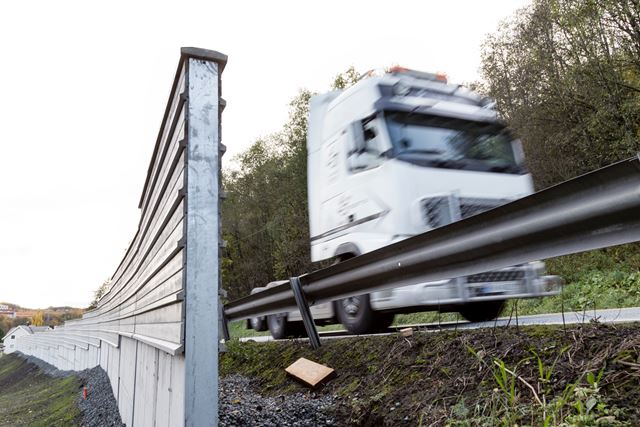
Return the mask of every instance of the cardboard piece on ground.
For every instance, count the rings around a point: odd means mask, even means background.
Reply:
[[[401,329],[400,332],[404,337],[408,337],[413,335],[413,328],[409,327],[407,328]]]
[[[298,360],[286,368],[285,371],[290,375],[298,379],[304,383],[312,387],[315,387],[325,380],[335,375],[335,370],[333,369],[304,358],[299,358]]]

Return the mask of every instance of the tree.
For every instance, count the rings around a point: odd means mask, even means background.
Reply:
[[[483,46],[482,55],[482,69],[485,91],[496,100],[499,111],[522,138],[531,171],[538,187],[544,187],[633,155],[639,150],[640,114],[640,4],[635,0],[534,0],[532,5],[521,10],[512,18],[504,22],[496,33],[488,37]]]
[[[31,320],[31,324],[34,326],[42,326],[45,324],[44,319],[44,315],[43,311],[37,311],[33,316]]]
[[[111,286],[111,281],[110,279],[106,279],[94,293],[94,297],[90,304],[88,308],[89,310],[97,308],[99,300],[110,290]]]

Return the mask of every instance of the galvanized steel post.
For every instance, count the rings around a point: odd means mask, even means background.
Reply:
[[[219,237],[220,157],[223,151],[220,145],[220,114],[223,103],[220,98],[220,75],[226,63],[226,56],[216,52],[192,48],[183,48],[182,53],[186,68],[187,122],[186,169],[186,196],[185,326],[185,426],[216,426],[218,417],[218,371],[219,253],[220,241]]]

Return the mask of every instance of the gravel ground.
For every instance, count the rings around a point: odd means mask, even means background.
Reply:
[[[333,415],[336,399],[331,396],[319,396],[312,391],[264,398],[259,392],[255,381],[240,375],[232,375],[220,379],[219,423],[220,427],[239,427],[250,426],[273,427],[333,426],[337,424]],[[27,361],[36,365],[46,374],[57,377],[76,375],[87,389],[87,401],[82,398],[82,390],[79,390],[77,404],[82,414],[81,426],[90,427],[123,427],[107,374],[100,366],[79,372],[59,370],[53,366],[34,357],[21,354]]]
[[[82,389],[79,391],[76,403],[80,409],[82,415],[81,426],[86,427],[93,427],[112,426],[124,427],[120,417],[116,401],[106,372],[99,366],[94,368],[78,372],[72,371],[62,371],[47,363],[37,358],[19,353],[18,354],[29,362],[39,367],[45,374],[56,377],[63,377],[71,375],[76,375],[87,389],[87,400],[83,400]]]
[[[87,401],[80,396],[77,403],[82,413],[82,426],[90,427],[111,426],[124,427],[119,414],[117,403],[113,394],[107,373],[99,366],[94,368],[75,373],[80,378],[87,389]]]
[[[301,427],[306,426],[330,426],[337,425],[332,414],[335,402],[334,396],[317,396],[314,392],[292,394],[275,397],[264,397],[260,395],[254,382],[245,377],[238,375],[232,375],[220,379],[219,388],[220,392],[219,421],[221,427],[260,426],[264,427],[281,426]]]

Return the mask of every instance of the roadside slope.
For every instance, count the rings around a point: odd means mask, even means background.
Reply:
[[[34,426],[59,426],[80,425],[80,411],[75,403],[79,393],[80,381],[76,376],[58,377],[53,377],[46,374],[38,367],[17,356],[12,354],[0,356],[0,426],[4,427],[25,425]]]
[[[264,396],[289,396],[302,391],[311,400],[331,395],[333,401],[332,416],[337,425],[483,425],[581,425],[640,425],[640,332],[637,324],[610,326],[595,324],[563,328],[554,326],[447,331],[432,333],[416,333],[407,339],[398,335],[326,340],[318,351],[312,351],[305,342],[228,342],[228,352],[221,357],[221,375],[242,375],[251,379]],[[285,375],[284,368],[300,357],[306,357],[336,369],[337,377],[318,390],[309,391]],[[242,402],[238,400],[237,409],[243,411]],[[259,414],[253,423],[260,424]]]

